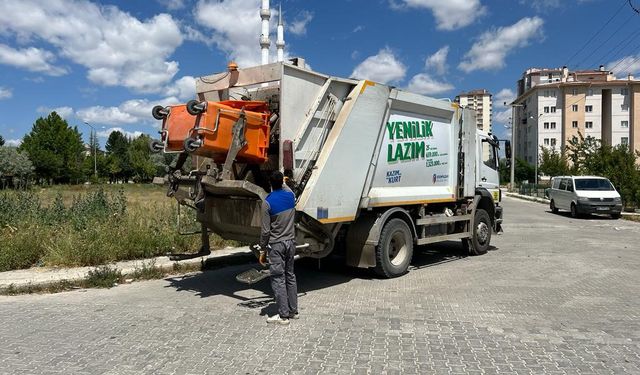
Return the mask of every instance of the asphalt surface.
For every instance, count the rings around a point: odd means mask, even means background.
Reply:
[[[267,281],[250,287],[235,282],[235,275],[247,269],[244,264],[186,276],[119,286],[108,290],[81,290],[50,295],[26,295],[0,298],[0,374],[107,374],[334,373],[411,374],[498,373],[547,374],[640,373],[640,223],[604,218],[572,219],[565,215],[552,215],[544,205],[507,198],[505,202],[505,234],[493,238],[494,249],[482,257],[464,257],[458,242],[416,249],[412,268],[406,276],[390,280],[377,279],[368,272],[343,267],[338,259],[315,262],[297,263],[300,295],[301,318],[284,327],[265,324],[266,315],[275,311]]]

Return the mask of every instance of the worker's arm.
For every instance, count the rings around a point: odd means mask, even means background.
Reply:
[[[260,242],[261,250],[266,251],[269,241],[271,225],[270,208],[269,204],[265,199],[262,203],[261,235]]]

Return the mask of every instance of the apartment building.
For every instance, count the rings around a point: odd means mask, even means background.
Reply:
[[[518,83],[518,96],[513,105],[516,130],[515,148],[516,156],[534,164],[537,160],[536,151],[540,153],[540,146],[559,150],[565,147],[572,138],[578,138],[579,133],[585,136],[592,136],[611,146],[628,145],[634,150],[640,150],[640,82],[631,76],[624,79],[618,79],[601,65],[597,70],[570,71],[565,67],[558,69],[527,69]]]
[[[475,90],[465,93],[460,93],[454,100],[462,106],[468,107],[474,109],[476,112],[476,122],[477,128],[490,134],[492,130],[492,94],[481,88],[480,90]]]

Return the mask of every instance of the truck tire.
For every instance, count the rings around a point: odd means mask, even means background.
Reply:
[[[550,208],[552,212],[552,213],[556,214],[558,213],[558,209],[555,204],[554,200],[552,199],[550,202]]]
[[[391,278],[400,276],[406,273],[412,258],[413,248],[413,238],[411,230],[407,223],[401,219],[396,218],[390,220],[385,224],[381,233],[379,242],[375,249],[376,261],[375,272],[380,276],[386,278]]]
[[[472,231],[472,237],[463,239],[462,241],[464,249],[472,256],[485,254],[489,249],[492,231],[491,222],[489,215],[484,209],[477,209],[475,213],[474,223],[474,227]]]

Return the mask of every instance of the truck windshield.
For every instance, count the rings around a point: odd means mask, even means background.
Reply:
[[[609,191],[614,190],[613,186],[607,179],[597,178],[590,179],[575,179],[575,184],[576,190],[588,190]]]

